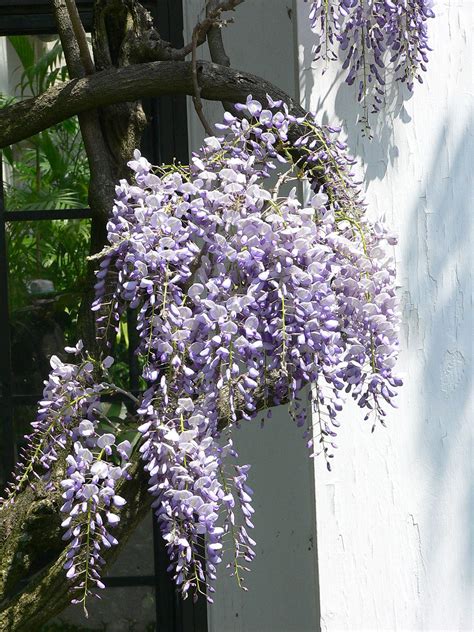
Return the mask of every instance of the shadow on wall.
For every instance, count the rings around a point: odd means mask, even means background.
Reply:
[[[471,172],[473,156],[471,116],[466,122],[454,153],[448,153],[445,148],[451,131],[449,120],[445,120],[432,153],[433,160],[419,197],[409,215],[408,237],[403,258],[403,278],[407,279],[405,311],[416,310],[419,326],[417,360],[422,397],[418,401],[419,429],[416,454],[423,457],[431,476],[429,483],[430,500],[426,503],[424,555],[425,563],[432,571],[441,570],[446,550],[456,537],[454,551],[458,551],[464,572],[461,581],[466,591],[466,604],[469,604],[469,587],[472,583],[473,539],[470,535],[474,501],[470,472],[469,398],[471,385],[472,349],[472,314],[469,294],[471,287],[471,223],[472,177]],[[457,480],[465,486],[465,495],[460,508],[453,507],[452,514],[459,519],[462,510],[462,523],[450,524],[446,510],[451,504],[450,490]],[[416,343],[408,338],[408,345]]]
[[[343,124],[349,151],[354,156],[364,163],[366,156],[371,155],[370,164],[366,165],[364,171],[364,180],[366,187],[373,180],[380,180],[385,176],[388,165],[392,165],[399,155],[393,131],[394,121],[397,117],[404,123],[409,123],[411,119],[404,103],[413,97],[405,85],[398,82],[387,84],[384,110],[377,115],[370,117],[373,140],[361,136],[361,128],[358,121],[362,108],[357,105],[357,94],[356,85],[348,86],[344,81],[347,71],[342,70],[337,62],[330,62],[325,71],[323,60],[313,61],[313,54],[309,45],[302,48],[304,77],[301,98],[302,103],[310,103],[312,95],[317,94],[315,79],[327,70],[334,78],[324,94],[320,94],[313,110],[316,114],[316,119],[323,124],[333,124],[325,109],[327,99],[333,100],[336,115]],[[337,93],[333,94],[337,87]]]
[[[363,160],[370,152],[371,158],[370,164],[366,164],[365,175],[366,186],[373,180],[380,180],[384,178],[389,164],[392,165],[398,157],[399,153],[394,134],[394,120],[398,117],[405,123],[409,123],[411,119],[405,107],[404,102],[412,97],[404,85],[396,84],[387,87],[385,109],[378,114],[370,117],[372,140],[363,137],[358,119],[361,111],[360,107],[353,107],[356,100],[356,93],[355,86],[349,86],[341,81],[335,99],[335,110],[338,117],[345,122],[345,129],[347,133],[347,143],[351,154]]]
[[[364,180],[366,186],[391,174],[393,164],[395,179],[391,178],[386,192],[389,200],[394,191],[390,188],[402,172],[411,177],[404,165],[396,164],[399,153],[397,145],[406,149],[407,136],[411,136],[412,154],[424,162],[412,175],[423,174],[421,183],[415,180],[405,189],[403,199],[410,197],[401,230],[403,235],[399,272],[403,282],[404,321],[408,332],[405,344],[409,353],[409,379],[417,391],[416,406],[412,419],[417,421],[412,436],[416,445],[407,447],[415,471],[425,472],[421,480],[414,482],[423,503],[413,505],[417,513],[411,517],[416,528],[420,522],[419,538],[420,556],[426,578],[422,585],[426,594],[419,598],[434,607],[425,609],[428,628],[438,624],[428,618],[440,615],[435,601],[443,582],[454,581],[464,611],[451,613],[464,629],[470,629],[472,572],[474,555],[471,525],[474,514],[474,495],[471,480],[471,458],[469,418],[472,414],[469,399],[472,383],[472,308],[470,296],[472,260],[470,238],[472,231],[471,217],[473,148],[472,143],[472,116],[468,116],[461,126],[456,108],[451,109],[451,118],[439,119],[439,138],[416,139],[416,128],[410,127],[403,139],[403,126],[399,125],[396,139],[393,130],[394,118],[406,124],[411,120],[405,108],[408,92],[391,101],[391,107],[374,121],[374,140],[361,138],[352,88],[343,83],[343,73],[330,67],[323,81],[324,91],[318,86],[319,67],[311,71],[312,55],[307,46],[299,52],[304,55],[301,69],[302,103],[314,103],[318,122],[333,123],[328,113],[334,111],[343,123],[350,152],[365,163]],[[375,191],[382,191],[377,183]]]

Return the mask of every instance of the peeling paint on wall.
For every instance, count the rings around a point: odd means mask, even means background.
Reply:
[[[435,3],[437,18],[430,23],[433,51],[423,85],[417,85],[413,97],[397,103],[377,124],[373,142],[362,140],[356,126],[356,108],[350,88],[341,84],[336,65],[323,74],[310,55],[313,38],[307,21],[308,4],[297,2],[301,100],[304,106],[317,111],[320,121],[342,123],[351,151],[363,165],[369,208],[384,215],[401,237],[396,251],[403,318],[400,367],[406,383],[399,398],[399,408],[390,415],[388,426],[372,435],[355,407],[347,411],[339,436],[339,449],[330,475],[321,464],[315,463],[318,552],[322,629],[331,632],[346,630],[473,630],[472,611],[472,454],[469,422],[472,415],[472,306],[469,299],[472,289],[472,138],[472,3],[454,0]]]

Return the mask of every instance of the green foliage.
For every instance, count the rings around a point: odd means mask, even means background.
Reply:
[[[43,132],[25,142],[4,151],[4,158],[12,173],[12,182],[6,185],[6,209],[13,210],[79,208],[87,206],[87,191],[89,176],[88,166],[81,141],[77,119],[70,119]]]
[[[13,174],[11,185],[7,187],[6,203],[9,210],[19,210],[63,208],[75,208],[87,205],[87,196],[89,176],[88,165],[81,138],[77,118],[71,118],[17,145],[4,150],[4,157]],[[42,92],[59,80],[64,81],[67,77],[67,68],[61,63],[62,55],[61,45],[57,41],[50,50],[43,51],[38,60],[34,42],[26,36],[11,36],[9,40],[21,61],[20,77],[15,96],[11,95],[1,97],[4,105]]]
[[[76,313],[79,303],[80,297],[84,289],[85,264],[85,256],[88,250],[89,236],[88,223],[83,221],[58,221],[16,222],[9,225],[8,236],[10,304],[13,314],[28,302],[28,298],[32,293],[32,281],[36,279],[45,279],[52,282],[53,289],[48,298],[55,298],[57,309]]]
[[[50,87],[58,80],[65,81],[68,75],[66,66],[62,64],[62,48],[59,40],[55,42],[53,46],[42,54],[38,56],[35,49],[35,45],[34,41],[26,36],[17,36],[13,35],[8,38],[10,43],[13,47],[21,63],[21,68],[22,72],[19,85],[19,89],[21,96],[28,94],[37,95],[43,92]]]
[[[76,117],[63,122],[17,145],[8,148],[3,152],[7,178],[5,189],[5,203],[7,210],[43,210],[86,207],[89,177],[88,165]],[[8,225],[8,237],[11,308],[13,313],[27,302],[31,289],[29,282],[34,279],[46,279],[52,283],[59,309],[64,309],[74,317],[78,307],[86,269],[86,257],[89,241],[88,221],[37,221],[12,223]],[[16,52],[21,63],[20,76],[15,95],[0,96],[2,105],[41,93],[56,82],[67,79],[67,68],[63,65],[61,44],[57,42],[48,50],[38,51],[38,43],[26,36],[12,36],[8,39]]]

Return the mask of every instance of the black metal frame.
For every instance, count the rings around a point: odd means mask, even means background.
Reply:
[[[42,395],[20,395],[13,392],[8,286],[8,257],[6,239],[6,225],[11,222],[54,220],[91,219],[91,209],[36,210],[30,211],[6,211],[4,204],[1,164],[0,159],[0,381],[0,414],[2,418],[2,442],[0,454],[6,472],[12,472],[15,461],[14,430],[13,412],[17,405],[36,403]],[[205,600],[200,598],[195,605],[189,600],[183,602],[177,595],[167,570],[168,562],[162,537],[153,520],[154,575],[110,577],[105,580],[107,588],[122,587],[155,586],[156,628],[159,632],[207,632],[207,609]],[[143,140],[142,149],[153,163],[169,162],[174,158],[184,162],[188,162],[187,124],[186,101],[184,97],[168,97],[157,99],[149,99],[144,102],[144,107],[151,122]],[[24,34],[39,35],[57,33],[49,0],[0,0],[0,35]],[[152,12],[163,37],[177,46],[183,45],[183,16],[182,3],[175,0],[146,0],[142,3]],[[90,29],[92,21],[92,0],[76,0],[86,30]],[[129,363],[131,385],[137,384],[136,364],[131,353]]]

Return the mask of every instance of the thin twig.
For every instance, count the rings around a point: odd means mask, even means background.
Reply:
[[[237,6],[246,0],[222,0],[210,8],[208,6],[206,18],[202,21],[197,23],[193,32],[193,37],[196,36],[196,40],[195,47],[202,45],[206,40],[207,35],[209,31],[216,23],[222,12],[234,10]],[[181,49],[174,51],[174,54],[180,56],[174,58],[184,59],[193,49],[193,41],[192,41]]]
[[[138,398],[128,391],[119,387],[114,384],[106,383],[104,383],[104,385],[119,394],[121,394],[128,398],[136,404],[140,403]]]
[[[73,0],[66,0],[66,5],[70,18],[74,34],[75,35],[80,53],[80,57],[84,70],[86,74],[93,74],[95,71],[95,67],[90,52],[85,31],[76,4]]]
[[[286,181],[288,174],[293,170],[294,166],[293,164],[291,168],[281,174],[280,175],[274,187],[271,192],[273,202],[274,201],[276,201],[278,197],[280,188],[282,184]]]
[[[202,102],[200,94],[201,90],[198,79],[197,58],[196,53],[198,30],[198,24],[193,31],[192,42],[193,45],[192,50],[192,77],[194,89],[194,95],[192,98],[195,110],[206,132],[210,136],[214,135],[212,129],[204,114],[203,109]]]

